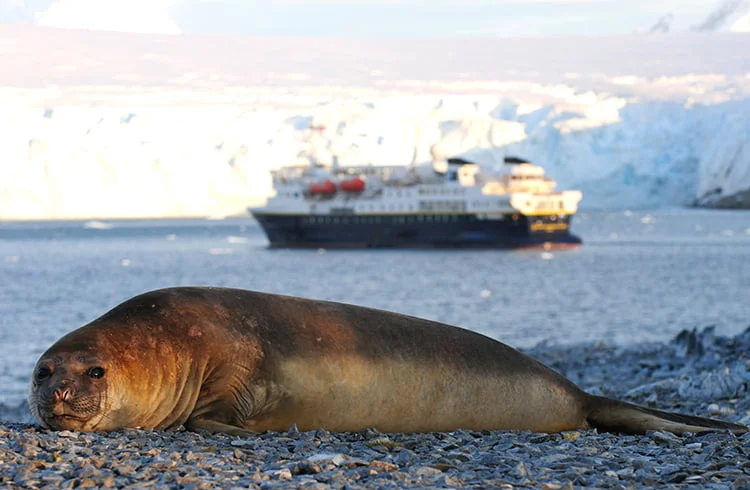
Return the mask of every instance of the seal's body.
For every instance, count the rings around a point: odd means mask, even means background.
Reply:
[[[41,425],[54,429],[107,430],[130,427],[162,429],[184,425],[189,429],[242,435],[263,430],[285,430],[295,423],[300,430],[324,428],[335,432],[373,428],[388,432],[420,432],[462,429],[513,429],[549,432],[589,428],[637,433],[652,429],[685,432],[726,429],[744,433],[746,427],[704,418],[671,414],[587,394],[559,374],[505,344],[467,330],[409,316],[357,306],[232,289],[187,287],[153,291],[128,300],[93,322],[63,337],[42,356],[35,369],[28,403]]]

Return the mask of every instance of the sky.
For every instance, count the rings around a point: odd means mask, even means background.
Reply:
[[[301,36],[381,37],[428,37],[604,35],[656,32],[721,31],[750,32],[750,0],[422,0],[82,0],[0,0],[0,23],[31,24],[55,27],[130,32],[174,34],[184,33]]]

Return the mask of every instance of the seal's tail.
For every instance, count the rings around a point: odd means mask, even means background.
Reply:
[[[679,434],[687,432],[701,432],[723,430],[727,430],[737,434],[742,434],[749,431],[748,427],[723,421],[701,417],[661,411],[624,402],[604,397],[593,396],[591,408],[587,420],[591,427],[604,431],[634,434],[642,434],[649,430],[661,430]]]

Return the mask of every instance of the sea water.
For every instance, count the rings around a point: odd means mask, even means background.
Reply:
[[[572,343],[601,341],[620,344],[667,340],[682,330],[715,325],[718,333],[735,334],[750,325],[750,212],[680,210],[581,212],[574,218],[573,232],[584,239],[584,246],[567,251],[429,250],[308,250],[268,249],[264,234],[251,219],[14,223],[0,223],[0,387],[0,405],[17,407],[26,396],[32,368],[39,355],[61,335],[88,322],[129,297],[152,289],[181,285],[227,286],[357,304],[400,312],[466,327],[519,347],[529,347],[541,341]]]

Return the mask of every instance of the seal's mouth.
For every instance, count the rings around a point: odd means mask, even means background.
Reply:
[[[77,430],[82,428],[90,421],[90,417],[76,415],[69,413],[55,413],[51,412],[44,412],[40,413],[42,420],[47,427],[57,430],[63,430],[68,429]]]

